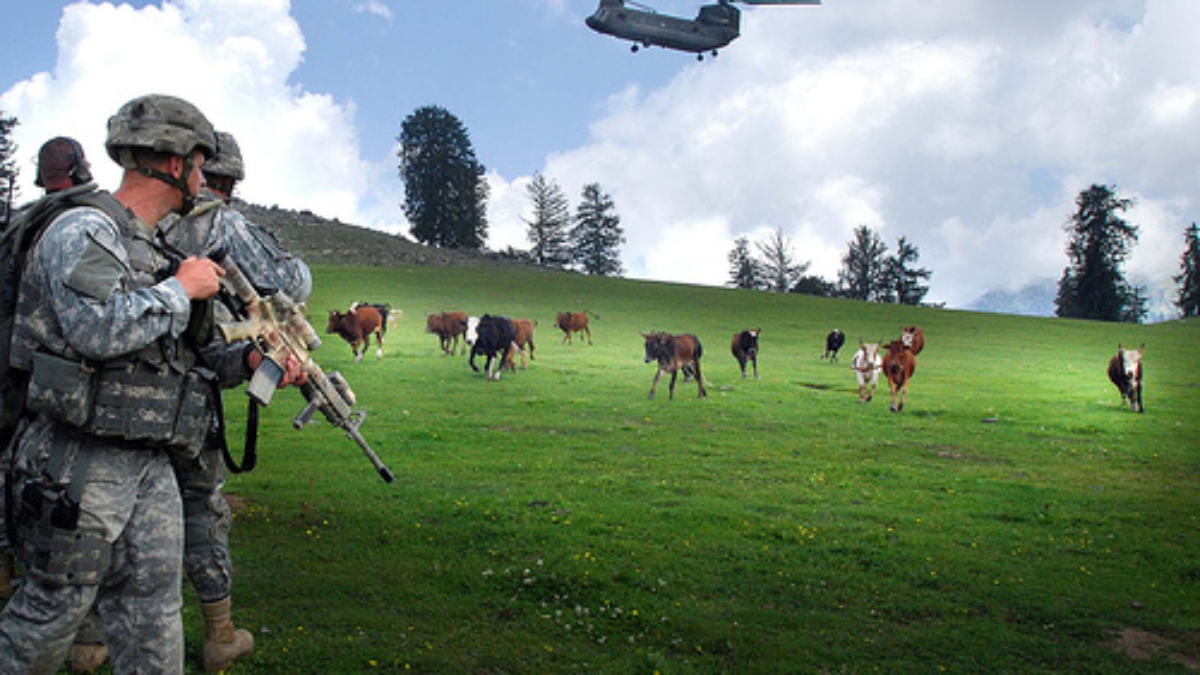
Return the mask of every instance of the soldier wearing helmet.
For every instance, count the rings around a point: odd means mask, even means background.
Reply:
[[[225,669],[237,659],[252,653],[254,641],[250,632],[236,629],[231,618],[232,566],[228,540],[233,518],[222,490],[226,476],[223,443],[209,441],[195,458],[175,457],[174,464],[184,503],[185,532],[184,567],[200,601],[207,628],[202,658],[205,671],[214,672]],[[236,183],[245,177],[241,152],[232,134],[217,131],[217,152],[201,166],[208,188],[202,189],[199,205],[183,219],[170,216],[158,225],[159,235],[166,245],[183,255],[206,255],[220,248],[228,253],[255,287],[276,289],[298,303],[307,301],[313,284],[307,264],[283,249],[271,234],[228,205]]]
[[[253,350],[244,345],[227,345],[188,329],[194,302],[217,294],[221,269],[208,259],[193,257],[173,265],[155,238],[155,225],[168,213],[189,211],[201,184],[200,165],[216,151],[210,122],[191,103],[171,96],[151,95],[131,99],[110,119],[106,150],[125,171],[116,193],[98,191],[82,196],[48,225],[28,256],[18,295],[10,365],[27,373],[26,414],[12,445],[12,487],[17,550],[26,576],[0,618],[0,673],[53,673],[61,665],[89,608],[95,603],[104,622],[115,672],[183,673],[180,567],[184,540],[181,497],[171,467],[171,455],[195,456],[207,437],[216,387],[248,378]],[[290,367],[285,381],[295,380],[299,369]]]

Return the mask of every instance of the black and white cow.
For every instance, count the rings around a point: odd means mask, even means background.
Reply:
[[[836,363],[838,352],[845,343],[845,334],[839,329],[834,329],[826,336],[826,347],[822,359],[830,359],[831,363]]]
[[[486,357],[484,368],[486,380],[499,380],[502,367],[502,361],[515,337],[515,328],[513,322],[507,317],[484,314],[479,319],[476,329],[476,337],[470,351],[469,364],[474,371],[478,372],[479,368],[474,363],[477,354]]]
[[[743,379],[747,378],[746,369],[747,362],[752,364],[755,379],[759,379],[757,366],[758,338],[762,329],[755,328],[741,331],[733,336],[731,350],[740,367]]]
[[[1135,350],[1125,349],[1119,345],[1117,354],[1110,360],[1108,368],[1108,376],[1121,393],[1123,403],[1128,402],[1132,410],[1140,413],[1145,411],[1142,401],[1142,356],[1144,347]]]

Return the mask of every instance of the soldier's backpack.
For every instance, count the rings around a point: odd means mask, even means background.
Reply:
[[[79,207],[99,208],[117,223],[129,218],[126,209],[108,192],[97,190],[95,183],[88,183],[49,194],[23,207],[12,215],[11,220],[0,235],[0,451],[7,447],[24,408],[27,374],[9,365],[14,321],[22,274],[28,254],[46,227],[65,211]]]

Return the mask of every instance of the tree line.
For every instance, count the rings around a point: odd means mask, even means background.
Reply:
[[[837,283],[806,273],[811,263],[796,261],[789,241],[778,227],[765,242],[755,242],[758,256],[752,251],[748,237],[738,237],[728,257],[730,264],[730,278],[727,285],[743,289],[798,293],[828,297],[840,297],[867,301],[916,305],[921,302],[930,289],[925,282],[933,275],[929,269],[915,267],[920,250],[905,237],[900,237],[894,254],[889,255],[887,246],[873,229],[865,225],[859,225],[842,258]]]
[[[438,247],[480,250],[488,237],[486,212],[488,193],[485,168],[477,159],[466,128],[453,114],[438,106],[426,106],[417,109],[404,120],[399,140],[400,174],[405,186],[406,199],[402,209],[410,224],[410,232],[418,242]],[[592,275],[617,276],[623,273],[619,247],[626,241],[613,200],[596,182],[585,185],[578,205],[573,213],[559,184],[537,173],[526,188],[534,210],[526,224],[531,248],[527,253],[509,252],[543,266],[564,269],[573,268]]]
[[[400,176],[406,188],[402,210],[410,224],[410,233],[419,242],[431,246],[479,250],[487,240],[487,202],[489,195],[485,166],[477,159],[466,128],[452,113],[438,106],[424,106],[411,113],[402,124],[398,151]],[[806,274],[811,263],[798,261],[780,228],[753,249],[747,236],[738,238],[729,254],[731,287],[843,297],[875,302],[919,304],[928,292],[932,271],[916,266],[920,250],[904,236],[900,237],[892,254],[874,229],[861,224],[846,248],[836,282]],[[1076,210],[1065,224],[1067,264],[1059,281],[1055,304],[1058,317],[1127,322],[1142,322],[1149,310],[1146,290],[1129,282],[1121,268],[1138,240],[1139,228],[1121,217],[1135,202],[1119,195],[1115,186],[1093,185],[1077,195]],[[592,275],[622,275],[620,247],[626,241],[613,200],[596,182],[585,185],[573,213],[559,184],[537,173],[526,187],[533,210],[526,222],[529,251],[508,253],[546,267],[579,270]],[[1183,317],[1200,316],[1200,233],[1195,222],[1185,229],[1175,303]],[[6,223],[17,204],[17,147],[12,137],[19,120],[0,111],[0,222]]]

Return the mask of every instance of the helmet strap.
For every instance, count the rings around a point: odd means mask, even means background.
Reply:
[[[181,206],[174,212],[185,215],[194,208],[197,195],[191,192],[188,180],[194,166],[191,153],[183,157],[184,164],[181,176],[177,177],[155,168],[142,165],[128,149],[124,149],[121,154],[126,155],[121,159],[128,159],[130,163],[121,162],[126,166],[130,166],[139,173],[148,177],[159,180],[179,190],[183,198]]]

